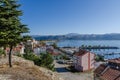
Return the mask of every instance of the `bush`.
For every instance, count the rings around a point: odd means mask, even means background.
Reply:
[[[14,54],[19,57],[23,57],[23,55],[18,52],[19,53]]]
[[[32,53],[29,53],[23,54],[23,58],[33,61],[35,65],[36,65],[40,66],[45,67],[53,71],[54,71],[54,66],[53,61],[54,61],[52,57],[49,53],[41,53],[40,56],[38,56],[31,52]]]
[[[98,61],[104,61],[104,56],[100,55],[96,55],[95,60]]]
[[[6,55],[4,50],[0,49],[0,56],[4,55],[5,56]]]
[[[35,55],[35,54],[31,52],[29,53],[23,54],[23,57],[26,59],[34,61],[34,60],[38,58],[39,57]]]
[[[42,53],[40,56],[40,60],[41,58],[40,62],[41,62],[40,66],[42,66],[54,71],[54,66],[53,61],[54,61],[51,54],[48,53],[44,54],[46,53]]]
[[[62,59],[66,60],[70,60],[70,58],[65,54],[66,55],[62,55]]]
[[[51,45],[55,48],[59,48],[58,47],[56,43],[54,43]]]

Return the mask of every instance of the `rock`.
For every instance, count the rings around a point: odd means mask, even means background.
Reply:
[[[6,75],[8,74],[4,75],[0,75],[0,80],[13,80],[9,78],[11,78],[11,75]]]
[[[52,80],[64,80],[58,76],[56,72],[53,72],[45,68],[34,65],[34,62],[29,60],[26,60],[20,57],[14,56],[12,56],[12,61],[13,67],[18,67],[16,66],[22,67],[26,67],[26,69],[31,67],[35,67],[33,68],[40,70],[42,73],[43,74],[49,77],[51,77]],[[0,61],[0,68],[3,68],[8,67],[8,58],[7,57],[5,58],[1,58]],[[3,78],[5,77],[1,77],[1,74],[0,76],[0,80],[12,80],[10,79],[5,79],[10,77],[9,76],[4,79]]]

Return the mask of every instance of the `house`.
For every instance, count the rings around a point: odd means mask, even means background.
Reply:
[[[35,54],[39,55],[41,53],[46,53],[46,46],[36,46],[36,48],[35,46],[33,50]]]
[[[79,49],[75,47],[64,47],[59,49],[65,52],[69,55],[71,55],[75,52],[80,50]]]
[[[37,41],[34,39],[30,40],[26,40],[28,41],[25,43],[27,48],[28,46],[31,51],[32,49],[33,51],[34,47],[38,46],[39,42],[40,41]]]
[[[55,50],[53,47],[49,47],[48,49],[47,47],[46,53],[47,51],[50,55],[51,54],[54,59],[59,59],[60,55],[59,57],[60,53],[60,52]]]
[[[114,59],[108,60],[106,64],[102,64],[97,68],[96,68],[94,72],[94,76],[95,80],[120,80],[120,58],[116,58],[118,59]]]
[[[36,44],[33,49],[33,52],[38,55],[41,53],[46,53],[47,52],[51,53],[55,50],[54,49],[52,46],[44,45],[45,46],[38,44]]]
[[[12,53],[15,54],[17,53],[24,54],[24,49],[25,49],[23,44],[19,44],[15,47],[13,47]],[[10,49],[8,46],[5,51],[7,54],[9,53]]]
[[[94,62],[95,54],[92,53],[88,51],[80,49],[79,51],[74,53],[74,57],[73,60],[74,58],[73,62],[73,66],[74,66],[76,70],[81,71],[86,71],[90,70],[94,68]]]

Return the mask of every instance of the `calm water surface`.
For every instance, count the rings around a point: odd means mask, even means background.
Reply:
[[[62,40],[64,41],[60,41],[56,44],[60,47],[64,47],[68,46],[73,47],[80,47],[82,45],[93,45],[91,46],[97,45],[106,46],[110,46],[119,47],[120,48],[120,40]],[[104,49],[106,50],[93,50],[90,52],[94,52],[96,54],[100,54],[104,56],[106,60],[107,59],[119,58],[120,56],[120,49]]]

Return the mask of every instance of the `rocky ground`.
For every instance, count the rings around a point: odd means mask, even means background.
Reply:
[[[60,78],[59,78],[57,74],[56,73],[41,67],[39,67],[35,65],[34,64],[32,61],[26,60],[22,58],[14,56],[12,56],[12,61],[13,67],[11,68],[9,68],[8,64],[8,60],[7,56],[6,58],[0,58],[0,80],[64,80]]]

